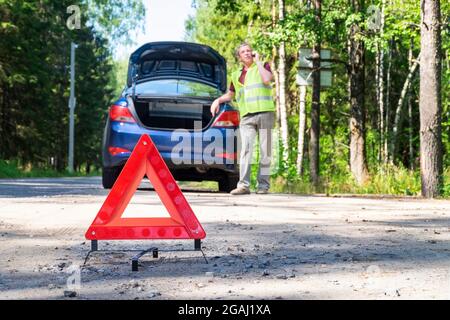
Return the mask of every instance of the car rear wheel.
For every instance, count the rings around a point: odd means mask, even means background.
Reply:
[[[228,193],[235,189],[239,180],[239,177],[237,176],[225,176],[225,177],[218,181],[219,189],[220,192],[226,192]]]
[[[102,184],[105,189],[110,189],[112,188],[120,173],[122,169],[122,167],[117,167],[107,168],[103,167],[102,174]]]

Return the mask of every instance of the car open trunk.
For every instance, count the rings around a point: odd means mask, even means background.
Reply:
[[[204,100],[172,98],[136,98],[134,101],[134,108],[140,120],[145,127],[164,129],[185,129],[190,130],[207,128],[212,118],[210,111],[211,102]]]
[[[127,86],[131,87],[134,80],[179,79],[183,79],[194,80],[208,84],[218,89],[223,93],[226,91],[227,84],[226,67],[226,62],[224,58],[213,49],[208,46],[193,43],[181,42],[152,42],[144,45],[137,49],[130,57],[128,71]]]

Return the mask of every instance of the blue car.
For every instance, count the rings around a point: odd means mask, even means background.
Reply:
[[[219,191],[228,192],[235,188],[239,178],[237,159],[237,131],[239,124],[239,112],[229,104],[222,104],[218,113],[213,117],[210,112],[210,106],[215,99],[227,90],[226,60],[209,46],[183,42],[154,42],[143,45],[130,56],[128,69],[127,84],[120,98],[110,107],[103,138],[102,158],[103,162],[102,182],[104,188],[112,188],[124,165],[142,134],[149,134],[176,180],[185,181],[218,181]]]

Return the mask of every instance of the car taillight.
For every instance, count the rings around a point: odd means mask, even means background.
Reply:
[[[230,153],[224,152],[226,153],[222,153],[216,154],[216,157],[223,158],[227,159],[234,160],[237,158],[237,154],[235,153]]]
[[[121,153],[129,153],[132,151],[123,148],[117,147],[109,147],[108,150],[110,154],[114,156]]]
[[[113,105],[110,107],[109,116],[110,114],[110,119],[114,121],[131,122],[136,122],[128,108],[126,107],[121,106],[117,105]]]
[[[240,119],[239,116],[239,112],[237,111],[224,111],[223,113],[219,114],[219,115],[215,121],[212,126],[215,127],[237,127],[239,124]]]

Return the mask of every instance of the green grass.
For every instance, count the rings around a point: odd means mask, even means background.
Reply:
[[[14,160],[0,160],[0,178],[14,178],[47,177],[67,177],[88,176],[92,176],[101,175],[101,172],[96,171],[92,171],[87,175],[84,168],[82,168],[81,172],[72,172],[64,171],[60,172],[50,168],[37,168],[30,165],[26,166],[21,165],[18,161]]]
[[[179,187],[184,188],[192,190],[201,190],[208,191],[212,190],[217,191],[218,189],[218,183],[214,181],[204,181],[200,182],[190,181],[178,181]]]
[[[370,180],[362,186],[358,185],[350,173],[329,175],[321,177],[321,183],[316,191],[309,182],[309,177],[298,177],[287,179],[281,176],[272,177],[271,182],[271,192],[280,193],[307,194],[321,193],[329,195],[336,194],[357,194],[361,195],[365,194],[380,195],[409,196],[420,196],[421,192],[420,171],[412,171],[402,167],[390,166],[371,174]],[[444,183],[442,190],[442,197],[450,197],[450,168],[446,168],[443,175]]]

